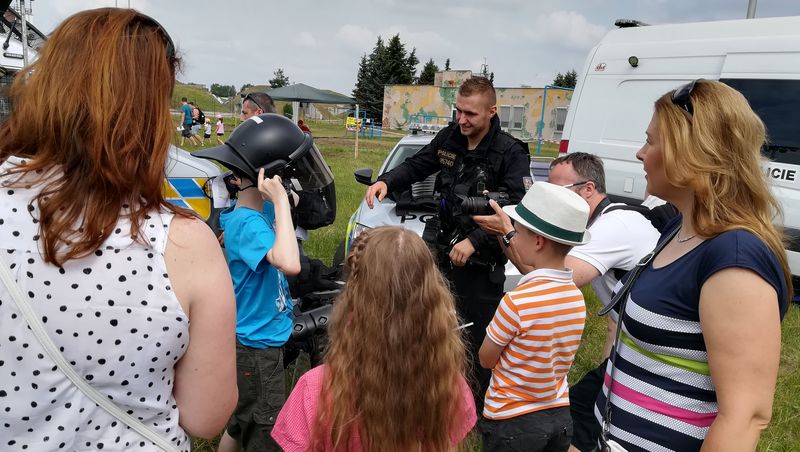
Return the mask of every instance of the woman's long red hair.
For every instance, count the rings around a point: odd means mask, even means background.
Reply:
[[[427,246],[414,232],[396,227],[384,227],[362,233],[348,257],[349,276],[346,287],[336,302],[330,332],[330,345],[325,358],[327,369],[313,440],[313,450],[323,450],[326,443],[338,451],[346,451],[354,433],[358,432],[365,451],[444,451],[453,449],[450,433],[458,420],[458,408],[463,401],[461,383],[466,367],[465,348],[457,327],[458,321],[453,298]]]
[[[166,160],[174,129],[170,114],[170,101],[178,62],[166,31],[149,17],[128,9],[103,8],[81,12],[70,17],[57,27],[41,50],[38,60],[19,74],[11,88],[12,114],[0,127],[0,161],[12,156],[25,157],[25,164],[12,171],[21,175],[10,184],[37,184],[42,188],[36,199],[40,213],[41,246],[46,260],[57,265],[93,252],[109,237],[121,216],[129,216],[132,224],[131,236],[139,240],[147,212],[160,208],[184,215],[190,214],[167,203],[162,193]]]

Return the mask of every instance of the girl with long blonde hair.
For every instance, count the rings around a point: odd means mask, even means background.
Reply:
[[[349,276],[346,287],[335,304],[325,365],[312,369],[301,378],[281,411],[272,434],[279,445],[288,451],[422,451],[442,451],[454,449],[475,424],[476,416],[473,398],[465,378],[465,353],[452,296],[425,243],[413,232],[397,227],[384,227],[363,233],[348,257]]]
[[[623,311],[620,336],[595,410],[609,424],[608,436],[628,450],[755,450],[761,431],[769,424],[779,364],[781,341],[780,323],[792,296],[791,277],[779,227],[780,206],[773,196],[762,168],[760,151],[766,140],[764,124],[739,92],[718,81],[696,80],[663,95],[655,104],[655,112],[647,130],[647,141],[636,156],[644,163],[648,192],[673,204],[681,213],[666,228],[661,240],[667,244],[634,282]]]

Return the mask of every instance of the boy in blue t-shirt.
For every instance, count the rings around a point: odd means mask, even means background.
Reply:
[[[239,401],[220,443],[219,451],[236,450],[280,450],[269,436],[276,417],[285,400],[285,385],[283,367],[283,346],[289,337],[292,329],[292,302],[284,274],[295,275],[300,271],[299,253],[292,223],[288,197],[279,176],[264,180],[262,168],[256,184],[239,174],[242,182],[236,206],[222,213],[220,222],[225,231],[224,239],[228,262],[234,285],[237,308],[237,376]]]

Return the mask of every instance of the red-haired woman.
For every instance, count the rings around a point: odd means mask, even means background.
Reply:
[[[11,89],[14,112],[0,128],[0,259],[14,281],[0,286],[0,418],[3,424],[1,448],[37,450],[154,449],[154,443],[101,408],[56,365],[59,353],[83,381],[177,450],[190,450],[189,436],[213,437],[222,429],[236,401],[234,342],[235,311],[230,276],[214,235],[203,222],[167,202],[161,192],[172,131],[170,103],[177,64],[173,42],[163,28],[151,18],[131,10],[107,8],[81,12],[60,23],[42,49],[38,60],[18,76]],[[51,356],[33,331],[9,292],[16,284],[56,348]]]

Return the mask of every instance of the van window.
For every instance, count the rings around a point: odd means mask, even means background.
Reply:
[[[767,132],[767,144],[762,150],[764,156],[778,163],[793,164],[800,164],[800,98],[800,80],[729,79],[721,79],[721,81],[741,92],[765,124]]]

